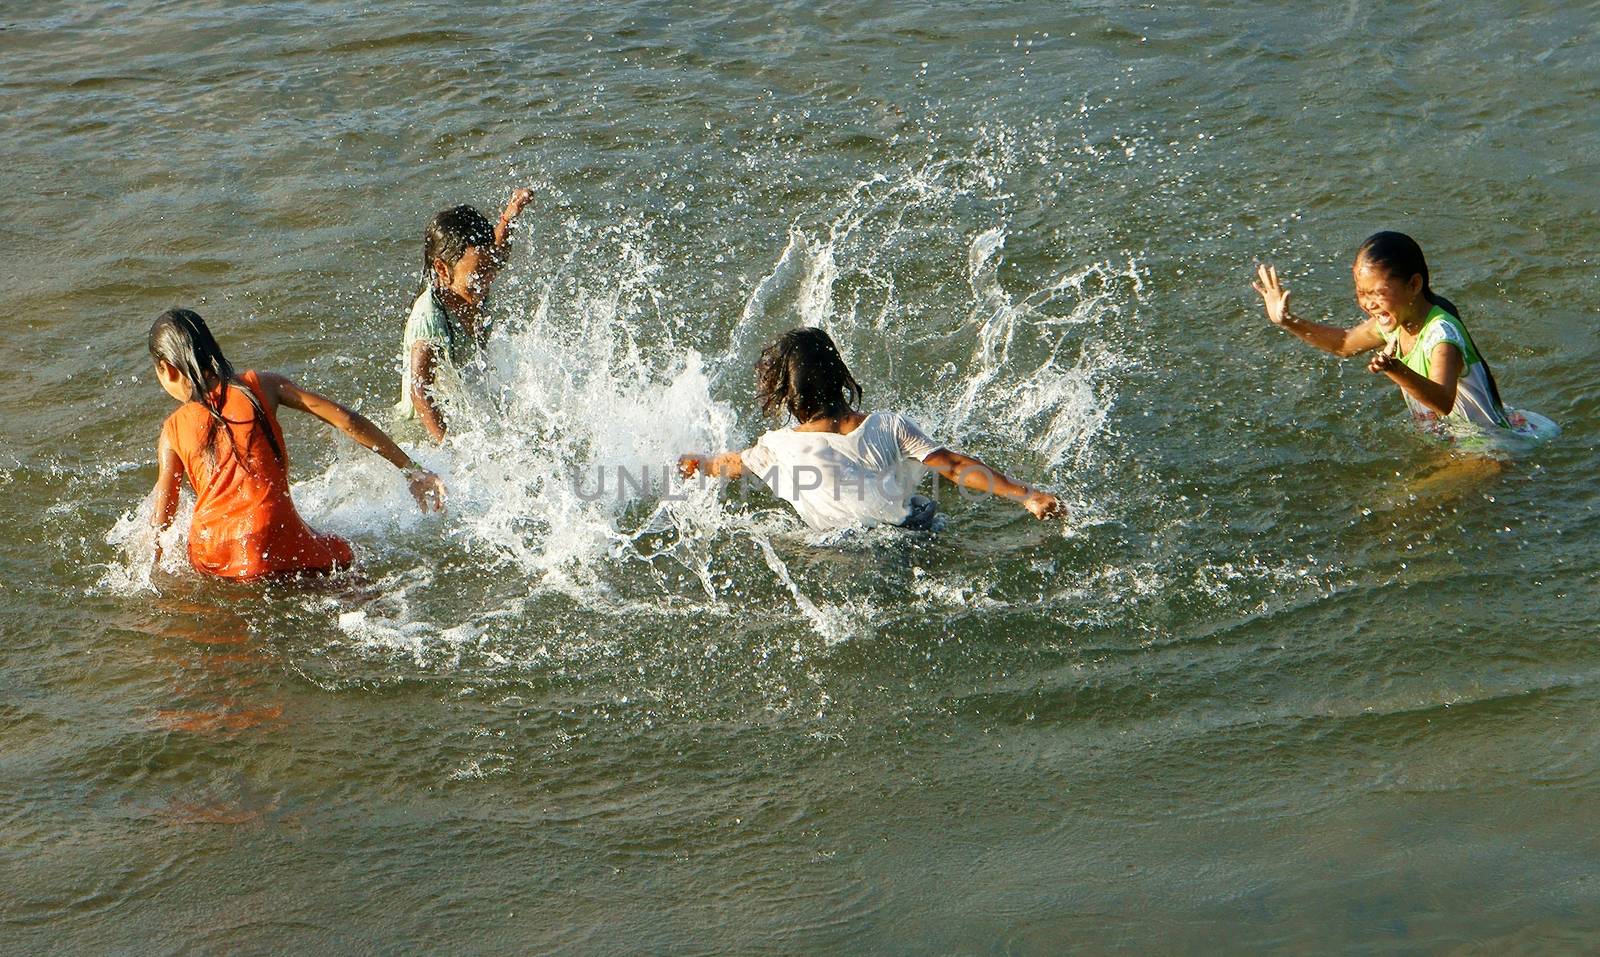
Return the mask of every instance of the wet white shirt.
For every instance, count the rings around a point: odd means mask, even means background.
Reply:
[[[802,519],[816,530],[903,523],[910,514],[909,502],[927,469],[921,462],[940,448],[909,419],[897,413],[873,412],[850,434],[802,431],[791,428],[769,431],[740,456],[745,469],[766,484],[774,494],[792,503]]]

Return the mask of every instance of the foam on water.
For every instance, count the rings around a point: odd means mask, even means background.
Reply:
[[[148,498],[137,507],[121,516],[106,535],[107,543],[119,550],[120,560],[106,564],[95,584],[95,589],[126,595],[159,591],[157,572],[170,576],[183,574],[189,571],[186,551],[187,533],[194,509],[194,496],[185,487],[180,494],[180,508],[172,524],[163,532],[158,533],[151,521],[153,514],[153,498]]]

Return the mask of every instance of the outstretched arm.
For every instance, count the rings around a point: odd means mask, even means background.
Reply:
[[[413,344],[407,360],[411,366],[411,388],[409,398],[425,430],[435,443],[443,442],[446,434],[445,418],[432,397],[432,389],[435,379],[437,348],[432,342],[418,341]]]
[[[1404,365],[1400,360],[1387,351],[1378,353],[1369,361],[1368,370],[1373,373],[1386,375],[1408,395],[1441,416],[1448,416],[1454,407],[1458,382],[1463,367],[1463,356],[1453,343],[1441,342],[1434,347],[1430,357],[1430,378],[1425,378]]]
[[[923,463],[958,486],[988,493],[1017,502],[1038,518],[1042,519],[1063,514],[1065,509],[1053,494],[1028,487],[1012,479],[978,459],[946,448],[940,448],[923,459]]]
[[[737,480],[742,476],[744,471],[742,452],[726,452],[717,455],[701,454],[686,454],[679,457],[678,464],[680,475],[684,478],[690,478],[701,473],[710,477]]]
[[[1326,352],[1342,357],[1348,357],[1383,346],[1383,340],[1376,330],[1375,320],[1369,319],[1351,328],[1337,327],[1298,319],[1291,314],[1288,307],[1290,292],[1282,286],[1274,266],[1259,265],[1253,287],[1261,296],[1270,321],[1308,343]]]
[[[261,384],[277,403],[308,413],[335,427],[359,444],[379,454],[405,473],[411,493],[424,511],[443,509],[444,485],[436,475],[417,464],[381,429],[361,414],[317,393],[302,389],[285,377],[270,373],[258,373]]]
[[[483,293],[486,297],[488,289],[508,262],[512,251],[511,238],[516,219],[533,197],[532,190],[518,187],[513,193],[494,228],[493,237],[494,245],[486,251],[486,259],[479,268],[478,274]],[[488,330],[479,322],[472,333],[481,340]]]

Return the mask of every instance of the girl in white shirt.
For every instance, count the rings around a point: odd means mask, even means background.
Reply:
[[[921,529],[931,528],[936,511],[933,501],[913,493],[928,468],[961,486],[1014,500],[1040,519],[1059,515],[1063,508],[1053,494],[1021,485],[977,459],[936,444],[905,416],[892,412],[861,413],[854,408],[864,394],[826,332],[816,327],[793,329],[764,349],[756,365],[757,397],[763,411],[776,418],[788,413],[799,424],[766,432],[751,449],[714,455],[688,454],[679,458],[679,472],[686,478],[701,474],[733,481],[751,473],[776,495],[791,502],[807,525],[818,530],[885,524]]]

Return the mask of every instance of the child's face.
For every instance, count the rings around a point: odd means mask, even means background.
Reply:
[[[187,402],[190,397],[190,388],[189,384],[176,367],[162,359],[156,359],[155,363],[157,379],[167,393],[180,403]]]
[[[468,246],[459,260],[451,266],[442,259],[436,259],[434,266],[439,285],[450,290],[470,305],[475,307],[480,304],[499,269],[491,250],[480,246]]]
[[[1414,275],[1408,280],[1398,280],[1381,267],[1359,260],[1353,270],[1357,301],[1361,309],[1374,319],[1385,332],[1392,331],[1400,322],[1400,317],[1410,315],[1415,309],[1422,286],[1421,274]]]

